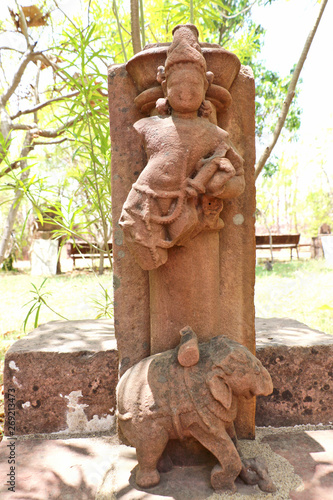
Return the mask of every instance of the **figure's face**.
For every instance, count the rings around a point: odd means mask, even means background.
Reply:
[[[169,103],[173,110],[182,113],[187,113],[197,111],[205,97],[205,82],[204,75],[196,69],[191,66],[187,68],[182,67],[181,69],[175,70],[168,76],[167,83],[167,95]]]

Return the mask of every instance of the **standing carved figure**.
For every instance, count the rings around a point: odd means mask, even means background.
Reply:
[[[209,450],[220,463],[212,470],[211,481],[215,489],[234,488],[234,480],[240,473],[244,479],[272,492],[265,468],[253,461],[243,465],[236,446],[236,433],[243,438],[254,437],[255,394],[269,394],[272,389],[270,377],[253,355],[255,346],[253,289],[255,256],[254,219],[254,81],[250,68],[243,68],[235,55],[214,44],[198,44],[198,31],[194,25],[179,25],[173,31],[173,41],[167,50],[165,43],[148,46],[125,65],[110,69],[109,84],[112,141],[115,301],[115,330],[119,349],[121,378],[118,387],[118,423],[124,437],[136,448],[139,467],[136,478],[138,486],[149,487],[159,482],[157,464],[162,454],[162,467],[180,457],[182,465],[196,463]],[[179,350],[179,332],[184,332]]]
[[[210,102],[205,99],[205,95],[214,77],[213,72],[207,72],[206,63],[198,43],[198,31],[194,25],[180,25],[175,28],[173,42],[168,52],[165,67],[159,67],[157,77],[166,98],[157,100],[156,107],[158,115],[142,119],[135,123],[135,128],[142,137],[148,161],[137,181],[133,186],[124,205],[120,220],[127,244],[141,267],[146,270],[156,269],[168,260],[168,250],[176,245],[181,246],[204,230],[217,231],[223,227],[222,220],[218,217],[223,207],[223,200],[235,197],[243,192],[245,185],[244,181],[243,160],[233,147],[226,131],[209,121],[209,116],[212,111]]]

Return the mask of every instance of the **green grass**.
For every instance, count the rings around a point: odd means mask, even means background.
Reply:
[[[260,317],[290,317],[305,323],[311,327],[333,334],[333,268],[328,267],[324,261],[309,260],[301,261],[295,260],[291,262],[275,262],[272,271],[266,271],[263,264],[256,265],[256,286],[255,293],[256,315]],[[96,318],[99,312],[93,299],[103,302],[100,284],[91,272],[85,271],[76,271],[47,279],[41,291],[51,293],[44,298],[52,308],[68,319],[91,319]],[[3,360],[5,352],[14,340],[24,335],[23,328],[23,323],[31,305],[25,306],[32,298],[33,283],[37,289],[43,281],[43,277],[32,277],[28,274],[20,272],[0,272],[0,288],[1,292],[0,309],[0,360]],[[39,316],[39,324],[60,319],[56,314],[42,305]],[[112,298],[112,277],[109,269],[99,279]],[[34,314],[27,323],[26,332],[31,331],[34,327]]]
[[[45,297],[46,302],[55,311],[70,320],[81,319],[95,319],[100,311],[93,299],[103,303],[103,293],[100,282],[112,297],[112,276],[110,271],[106,270],[104,275],[100,276],[96,279],[92,272],[84,271],[78,271],[48,278],[40,292],[50,292]],[[34,284],[38,289],[43,281],[44,277],[33,277],[28,274],[20,272],[0,272],[0,288],[1,292],[0,309],[0,360],[3,360],[6,351],[13,341],[24,336],[23,323],[32,304],[24,305],[33,298],[32,290]],[[42,304],[39,315],[39,324],[63,319]],[[31,314],[26,326],[26,332],[31,331],[34,327],[35,314]]]
[[[256,269],[256,283],[255,294],[256,316],[265,318],[272,317],[290,317],[300,321],[315,329],[328,333],[333,334],[333,268],[328,266],[324,260],[311,260],[301,261],[296,260],[289,262],[275,262],[272,271],[265,270],[264,265],[258,265]]]

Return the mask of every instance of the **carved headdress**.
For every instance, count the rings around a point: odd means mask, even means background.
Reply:
[[[198,40],[199,33],[196,27],[190,23],[185,25],[179,25],[174,28],[173,32],[173,41],[168,50],[165,66],[165,74],[167,78],[170,73],[176,64],[183,63],[192,63],[205,74],[207,70],[205,58],[203,56]]]

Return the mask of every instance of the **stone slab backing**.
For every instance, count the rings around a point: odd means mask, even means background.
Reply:
[[[109,75],[109,91],[110,125],[112,147],[113,219],[113,232],[115,332],[119,351],[121,373],[143,358],[150,354],[149,276],[147,271],[143,271],[135,261],[123,241],[123,234],[118,222],[121,210],[132,185],[137,179],[145,165],[145,154],[138,135],[132,125],[143,116],[135,107],[134,100],[138,93],[124,65],[110,67]],[[235,200],[229,200],[225,202],[222,216],[225,226],[220,233],[220,331],[212,332],[212,336],[220,334],[224,334],[246,346],[253,353],[255,349],[254,313],[255,249],[254,213],[255,207],[254,162],[255,162],[254,81],[250,68],[243,67],[229,90],[233,100],[233,104],[224,116],[218,118],[218,124],[227,130],[234,145],[245,160],[245,176],[246,186],[245,193]],[[255,405],[253,401],[247,402],[241,401],[236,426],[241,437],[254,437]]]
[[[256,320],[257,344],[257,356],[270,373],[273,381],[274,391],[269,397],[257,397],[256,424],[260,426],[292,426],[302,424],[328,424],[333,422],[333,336],[314,330],[295,320],[275,318]]]
[[[54,321],[41,326],[22,339],[13,344],[6,354],[4,372],[4,388],[6,397],[14,395],[16,406],[14,434],[18,435],[35,433],[68,432],[86,432],[107,431],[111,429],[114,423],[114,414],[116,406],[115,390],[118,379],[118,355],[111,321],[103,320],[83,320],[79,321]],[[5,435],[12,435],[12,428],[8,426],[9,419],[6,413]],[[7,404],[5,399],[5,412],[7,409]]]

